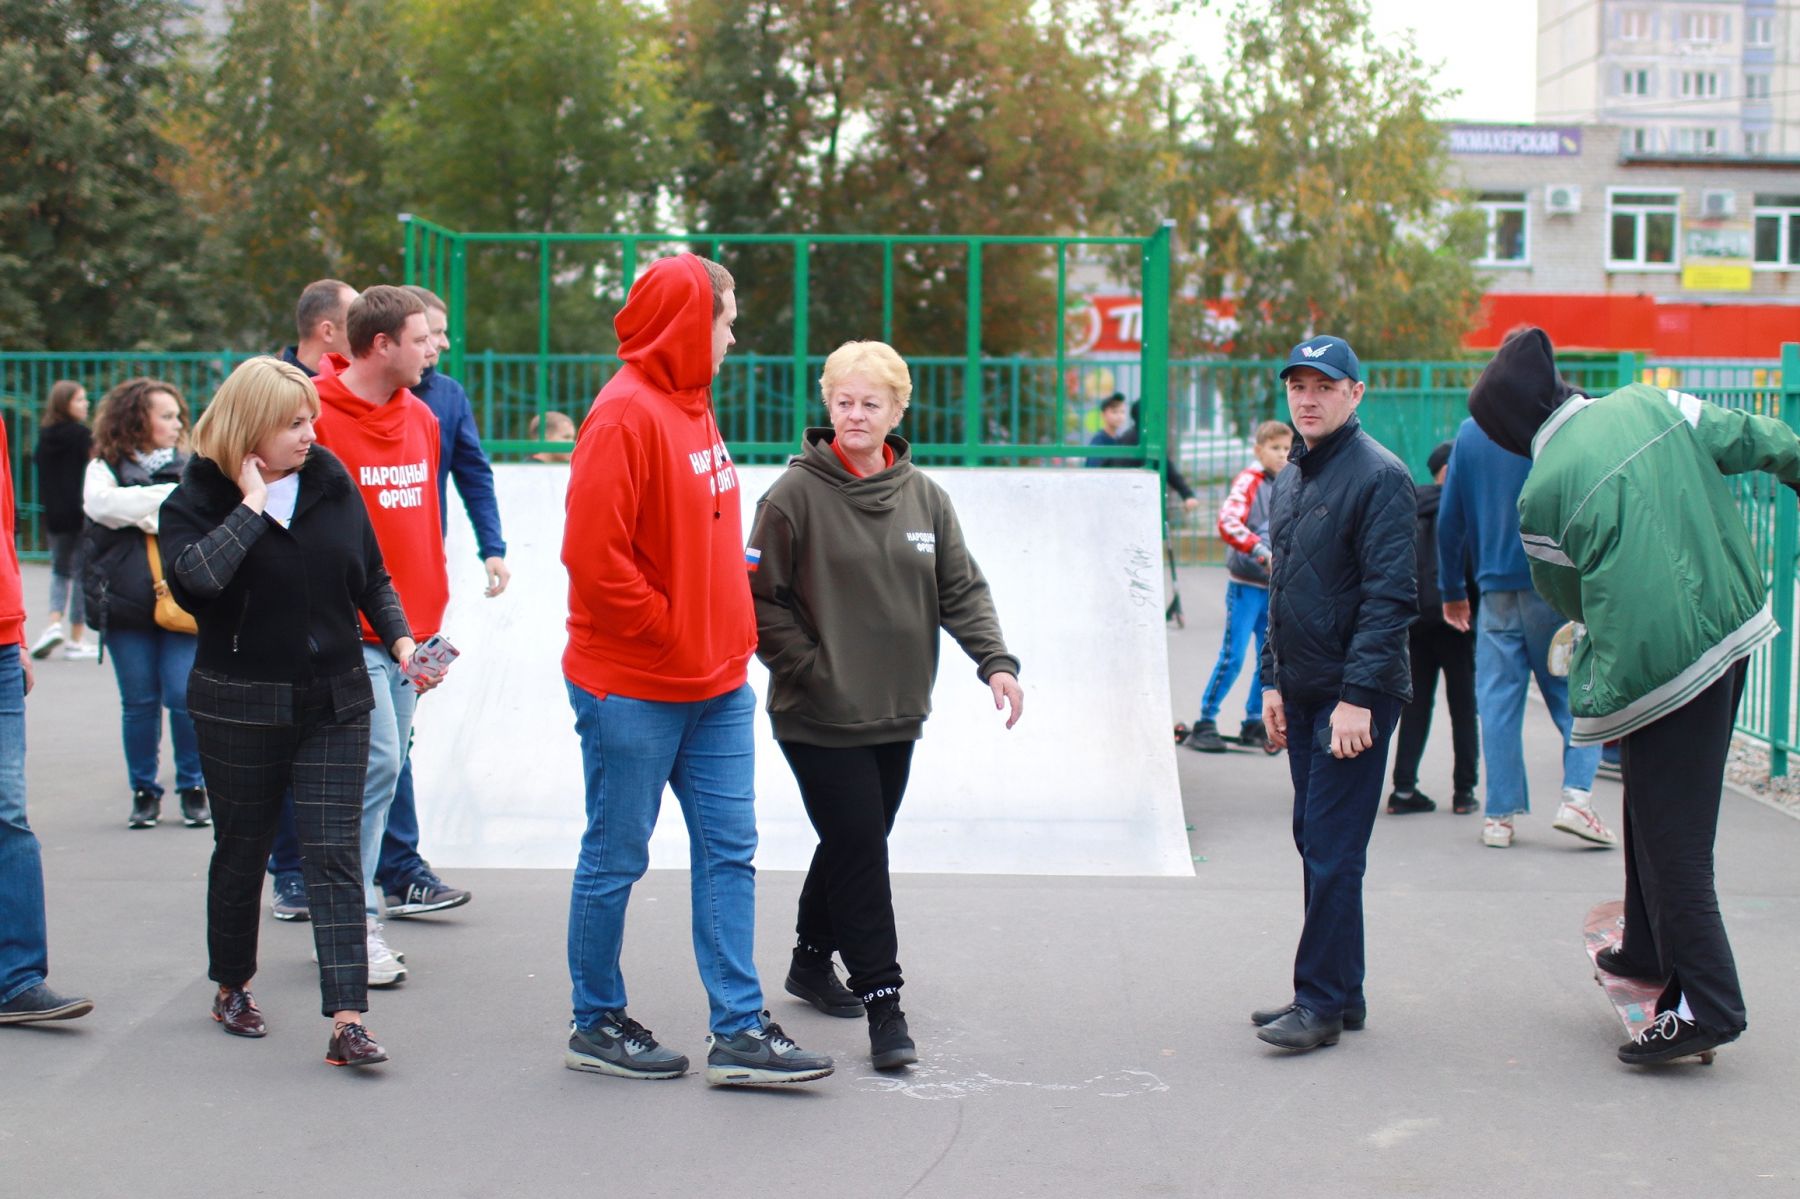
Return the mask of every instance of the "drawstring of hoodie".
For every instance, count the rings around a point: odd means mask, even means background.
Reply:
[[[714,504],[714,520],[721,519],[719,472],[719,460],[723,446],[722,435],[718,427],[709,389],[706,401],[706,412],[714,441],[714,449],[710,456],[712,469],[712,489]]]

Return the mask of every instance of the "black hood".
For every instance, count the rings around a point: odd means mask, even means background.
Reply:
[[[1561,377],[1556,366],[1553,346],[1543,330],[1531,327],[1505,341],[1480,376],[1470,394],[1468,408],[1476,423],[1494,442],[1510,452],[1530,458],[1532,439],[1547,419],[1578,390]]]

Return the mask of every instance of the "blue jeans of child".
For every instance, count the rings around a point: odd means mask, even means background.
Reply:
[[[1550,675],[1547,662],[1550,640],[1565,621],[1533,590],[1485,592],[1481,595],[1476,670],[1477,704],[1487,776],[1485,810],[1487,818],[1501,818],[1530,811],[1522,729],[1528,682],[1535,676],[1538,688],[1563,740],[1563,787],[1589,791],[1600,759],[1601,746],[1574,747],[1568,742],[1572,726],[1566,679]]]
[[[1203,695],[1199,720],[1215,720],[1243,665],[1246,647],[1254,639],[1255,655],[1250,661],[1251,677],[1246,710],[1248,720],[1262,720],[1262,686],[1260,674],[1260,660],[1268,629],[1269,598],[1267,589],[1232,580],[1228,582],[1225,595],[1226,623],[1219,655]]]
[[[579,1028],[593,1028],[604,1011],[626,1009],[627,994],[619,963],[630,891],[649,866],[649,842],[667,784],[679,800],[689,832],[693,946],[710,1005],[710,1031],[731,1036],[757,1024],[764,1001],[753,959],[755,818],[753,721],[755,697],[748,684],[713,699],[693,702],[651,702],[614,695],[598,696],[570,682],[568,691],[582,748],[588,826],[581,843],[572,892],[568,944],[574,1020]]]
[[[44,884],[39,843],[27,820],[24,766],[25,742],[24,679],[18,644],[0,646],[0,1004],[45,981],[48,968]]]
[[[196,733],[186,705],[186,692],[197,649],[196,636],[160,629],[109,629],[105,634],[105,646],[111,657],[121,697],[123,744],[131,789],[147,790],[161,798],[164,789],[158,780],[163,708],[168,708],[178,790],[205,786]]]

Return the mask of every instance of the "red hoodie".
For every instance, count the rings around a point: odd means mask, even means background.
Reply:
[[[26,616],[23,602],[21,572],[14,539],[15,517],[15,500],[10,465],[10,456],[4,422],[0,422],[0,536],[4,536],[4,549],[0,551],[0,649],[22,643]]]
[[[755,618],[746,573],[737,477],[711,412],[712,289],[699,258],[684,254],[655,262],[638,278],[615,322],[624,367],[602,389],[579,431],[572,459],[562,559],[570,574],[569,643],[562,662],[567,680],[591,693],[665,702],[691,702],[713,698],[742,686],[756,642]]]
[[[358,484],[388,570],[417,642],[439,631],[448,599],[448,583],[437,487],[440,439],[437,420],[427,406],[403,388],[382,405],[373,405],[352,393],[337,376],[350,363],[340,355],[326,354],[314,382],[322,402],[315,428],[317,441],[339,457]],[[363,618],[364,641],[379,645],[379,638]]]

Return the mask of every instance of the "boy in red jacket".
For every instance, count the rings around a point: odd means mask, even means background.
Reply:
[[[710,1003],[709,1083],[786,1083],[822,1078],[833,1071],[830,1057],[804,1052],[767,1018],[753,961],[754,893],[753,694],[745,678],[757,631],[745,566],[738,480],[712,412],[711,383],[731,343],[736,310],[733,280],[723,267],[689,253],[654,262],[636,281],[615,322],[623,367],[603,388],[579,431],[571,466],[562,559],[570,574],[568,646],[562,662],[583,752],[588,822],[575,871],[568,946],[575,1018],[564,1063],[570,1068],[639,1079],[678,1078],[689,1064],[629,1016],[619,956],[631,887],[649,866],[648,845],[666,785],[674,788],[691,836],[692,941]]]
[[[436,417],[408,389],[419,381],[434,348],[422,301],[401,288],[375,285],[351,302],[346,321],[351,358],[327,353],[314,380],[322,404],[315,426],[317,442],[338,455],[358,485],[416,643],[439,631],[449,594],[437,489],[440,440]],[[407,971],[385,942],[379,922],[381,895],[373,883],[383,836],[410,737],[418,691],[364,620],[364,660],[375,694],[361,843],[367,910],[369,985],[394,985]]]

